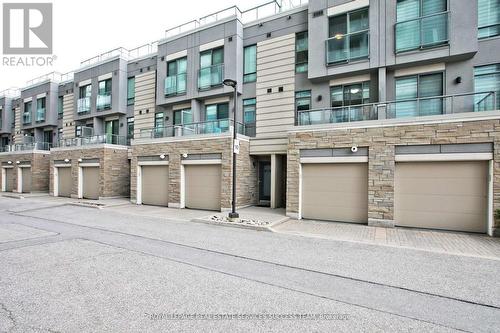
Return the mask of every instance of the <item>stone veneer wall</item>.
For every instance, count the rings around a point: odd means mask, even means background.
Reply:
[[[193,139],[170,142],[158,142],[147,144],[139,144],[132,146],[131,179],[131,198],[134,203],[136,199],[137,173],[137,162],[139,156],[158,156],[162,154],[168,155],[169,159],[169,204],[180,205],[181,181],[180,183],[181,158],[182,154],[207,154],[220,153],[222,157],[221,206],[223,210],[231,207],[232,173],[231,137],[218,137],[216,138]],[[242,139],[240,142],[240,153],[237,160],[237,174],[238,178],[237,187],[237,206],[254,205],[257,200],[256,188],[257,190],[257,173],[256,166],[249,155],[249,141]]]
[[[465,143],[494,143],[494,178],[493,182],[494,192],[494,210],[500,208],[500,119],[488,120],[464,121],[451,122],[366,128],[338,129],[297,132],[289,133],[287,184],[287,215],[296,216],[299,211],[299,183],[300,149],[331,148],[351,147],[353,144],[369,148],[369,177],[369,196],[368,201],[369,223],[374,224],[381,222],[394,223],[394,185],[395,163],[395,145],[404,145],[446,144]],[[500,229],[500,221],[495,221],[496,235]]]
[[[49,168],[50,152],[28,152],[26,153],[22,153],[0,154],[0,165],[4,162],[11,161],[13,162],[14,170],[14,191],[18,192],[17,183],[17,179],[18,169],[16,161],[25,162],[30,162],[32,174],[32,185],[31,192],[49,192]],[[2,185],[2,177],[0,177],[0,189]]]
[[[61,161],[67,159],[71,161],[73,181],[72,192],[72,197],[78,198],[78,172],[79,164],[78,159],[99,159],[100,167],[100,197],[128,197],[130,193],[130,170],[128,156],[128,149],[121,147],[112,147],[108,146],[106,147],[65,149],[52,149],[50,159],[50,194],[53,195],[54,183],[54,161]]]

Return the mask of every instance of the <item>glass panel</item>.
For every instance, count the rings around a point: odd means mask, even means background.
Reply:
[[[226,102],[225,104],[219,104],[217,105],[218,109],[218,116],[217,114],[218,119],[228,119],[229,117],[229,106]]]
[[[329,37],[334,37],[339,35],[343,35],[347,34],[348,30],[347,29],[347,14],[342,14],[344,15],[335,16],[330,18],[329,21]]]
[[[442,12],[447,10],[447,0],[422,0],[422,16],[424,16]]]
[[[176,61],[172,61],[167,64],[167,76],[173,76],[177,74],[177,63]]]
[[[174,125],[178,125],[182,124],[182,110],[176,110],[178,111],[174,111]]]
[[[431,17],[423,18],[421,23],[422,27],[422,45],[430,45],[442,43],[447,41],[448,37],[448,17],[446,13],[442,15],[432,16]]]
[[[335,62],[344,61],[348,59],[348,40],[342,35],[338,35],[337,37],[328,41],[328,62],[331,63]]]
[[[364,57],[368,56],[369,52],[368,48],[369,38],[368,32],[364,32],[366,33],[354,34],[356,35],[351,35],[349,39],[349,48],[350,46],[349,58],[352,59],[357,58]]]
[[[420,0],[398,0],[397,3],[397,22],[400,22],[412,19],[417,18],[420,16]]]
[[[298,33],[296,36],[296,71],[297,73],[306,72],[308,69],[308,32],[301,32],[303,33]]]
[[[205,120],[208,121],[213,121],[217,120],[217,105],[210,105],[206,106],[206,113]]]
[[[178,74],[182,74],[187,72],[187,59],[185,56],[184,58],[177,60],[177,72]]]
[[[478,0],[478,16],[479,38],[485,38],[500,35],[500,0]]]
[[[443,96],[443,74],[432,74],[430,75],[424,75],[420,76],[419,85],[419,97],[424,98],[422,97]],[[420,101],[419,106],[419,116],[434,115],[442,114],[443,108],[443,99],[442,97],[434,99],[424,99]]]
[[[417,75],[413,77],[403,78],[396,80],[396,100],[417,99],[417,91],[418,80]],[[397,102],[394,106],[395,110],[391,110],[391,112],[394,111],[393,117],[399,118],[404,117],[409,117],[417,115],[417,105],[416,101],[409,101],[405,102]]]
[[[132,78],[128,78],[127,85],[127,97],[128,103],[129,105],[134,103],[135,93],[135,77],[130,77]]]
[[[247,99],[243,101],[244,119],[244,123],[246,124],[251,123],[255,123],[256,119],[256,99]]]
[[[200,69],[199,80],[199,87],[202,88],[206,88],[211,86],[211,67],[206,68]]]
[[[348,28],[349,33],[370,29],[369,28],[368,8],[366,8],[361,10],[350,13],[349,14],[349,30]]]
[[[200,68],[204,68],[208,67],[212,65],[212,60],[211,51],[206,51],[200,54]]]
[[[187,82],[187,77],[186,73],[182,73],[184,74],[178,74],[177,77],[177,91],[178,93],[182,93],[186,92]]]
[[[479,67],[475,68],[475,92],[480,93],[484,92],[485,94],[478,95],[476,103],[481,103],[481,99],[482,100],[488,97],[487,93],[491,92],[495,92],[496,104],[496,109],[500,109],[500,64],[495,64],[497,65],[492,65]]]
[[[219,49],[214,49],[212,55],[212,65],[221,64],[224,62],[224,49],[222,48],[217,48]]]
[[[363,91],[362,84],[352,84],[354,85],[345,86],[344,89],[344,101],[345,105],[357,105],[362,104],[363,100]]]
[[[343,106],[343,87],[341,86],[336,86],[331,88],[331,106],[334,107],[339,107]]]
[[[401,51],[414,49],[420,46],[420,20],[412,21],[396,24],[396,51]]]
[[[253,46],[245,47],[244,52],[244,74],[248,74],[255,73],[256,71],[256,47],[254,44]]]

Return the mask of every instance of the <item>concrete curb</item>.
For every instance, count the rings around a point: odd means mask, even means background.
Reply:
[[[272,228],[285,222],[291,218],[285,217],[268,225],[264,226],[255,225],[251,225],[235,223],[212,221],[209,216],[204,218],[196,218],[189,220],[192,222],[208,224],[212,225],[225,226],[243,229],[254,230],[256,231],[275,232]]]

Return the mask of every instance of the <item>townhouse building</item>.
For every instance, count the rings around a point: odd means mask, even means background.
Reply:
[[[231,207],[233,131],[238,131],[237,206],[261,205],[285,209],[290,217],[394,227],[399,226],[498,234],[500,222],[495,219],[495,211],[500,208],[499,140],[500,110],[500,0],[312,0],[308,2],[272,1],[245,11],[232,7],[166,31],[164,39],[133,50],[117,49],[83,62],[70,79],[44,80],[22,89],[19,97],[0,97],[2,147],[8,152],[1,153],[3,191],[22,191],[20,178],[33,171],[33,160],[11,157],[26,147],[48,160],[48,190],[52,195],[94,199],[106,197],[130,196],[133,203],[195,209],[225,210]],[[235,89],[222,83],[228,78],[238,81]]]

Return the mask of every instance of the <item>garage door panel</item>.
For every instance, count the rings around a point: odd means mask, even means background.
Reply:
[[[71,196],[72,188],[72,178],[71,169],[70,167],[67,167],[63,168],[58,168],[58,196],[63,197],[69,197]]]
[[[32,175],[31,168],[21,168],[22,176],[22,191],[23,193],[27,193],[31,192],[32,184]]]
[[[164,206],[168,206],[168,198],[169,176],[169,170],[168,166],[161,165],[163,166],[142,166],[142,203],[147,205]]]
[[[83,167],[82,170],[83,180],[82,178],[83,188],[83,197],[89,199],[98,200],[100,195],[100,167]]]
[[[425,162],[397,163],[395,177],[395,216],[396,224],[402,226],[486,233],[488,201],[487,195],[488,191],[488,161],[472,161],[470,162]]]
[[[304,164],[302,171],[302,217],[307,218],[325,220],[359,223],[366,223],[368,218],[368,169],[366,164]]]
[[[185,165],[185,204],[186,208],[212,210],[220,210],[221,192],[221,165]]]
[[[14,175],[14,169],[12,168],[6,168],[5,171],[5,175],[6,185],[5,187],[7,192],[12,192],[14,189],[15,178]]]

